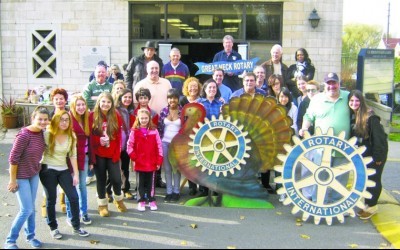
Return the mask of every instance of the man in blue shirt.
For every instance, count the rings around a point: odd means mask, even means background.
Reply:
[[[231,62],[235,61],[242,60],[242,59],[241,55],[237,52],[233,50],[233,46],[234,40],[232,36],[228,35],[226,35],[223,39],[223,44],[224,50],[221,51],[217,53],[214,57],[213,62],[217,62],[222,61]],[[239,79],[238,75],[236,75],[232,73],[226,73],[223,82],[226,86],[230,88],[233,92],[241,88],[240,80]]]
[[[224,103],[230,102],[229,101],[231,97],[232,93],[232,92],[230,88],[223,84],[224,75],[224,71],[225,70],[217,68],[219,69],[215,69],[213,73],[213,78],[216,83],[217,83],[218,87],[219,90],[221,94],[221,98],[222,98]]]
[[[246,72],[243,78],[243,88],[240,89],[236,91],[232,94],[231,98],[236,97],[240,97],[241,95],[246,93],[251,95],[254,97],[255,94],[260,94],[266,96],[266,92],[263,90],[256,87],[256,75],[252,72]]]

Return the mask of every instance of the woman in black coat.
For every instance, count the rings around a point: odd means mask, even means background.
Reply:
[[[382,184],[381,179],[386,160],[387,160],[388,148],[387,136],[380,122],[380,117],[376,115],[371,111],[368,110],[365,100],[361,91],[355,90],[349,94],[349,105],[352,111],[352,136],[357,136],[359,146],[366,145],[366,150],[363,155],[364,157],[371,156],[374,160],[366,166],[376,170],[376,173],[368,178],[376,183],[375,187],[368,187],[367,191],[372,194],[371,199],[365,199],[366,207],[357,214],[362,219],[368,219],[378,212],[377,203],[382,190]]]

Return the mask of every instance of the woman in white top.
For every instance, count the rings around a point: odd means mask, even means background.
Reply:
[[[176,89],[170,89],[167,94],[168,106],[163,109],[160,114],[159,125],[159,133],[162,141],[163,147],[163,153],[164,157],[163,162],[163,166],[165,171],[166,185],[167,193],[164,202],[177,202],[180,198],[180,185],[181,175],[179,171],[173,172],[172,167],[169,161],[168,154],[169,150],[169,146],[172,140],[179,131],[181,127],[181,121],[180,116],[182,108],[179,104],[179,91]]]

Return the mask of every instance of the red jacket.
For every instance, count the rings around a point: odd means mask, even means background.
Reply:
[[[91,157],[92,163],[95,164],[96,162],[96,155],[105,158],[111,158],[114,163],[120,161],[121,147],[121,132],[122,120],[119,114],[116,112],[118,123],[118,130],[114,134],[114,140],[111,140],[110,134],[110,143],[109,147],[105,147],[100,145],[100,139],[104,134],[97,134],[92,128],[90,135]],[[91,113],[89,117],[89,124],[93,124],[93,113]],[[102,122],[108,122],[105,117]]]
[[[152,130],[148,130],[148,134],[146,135],[139,129],[132,129],[128,140],[127,147],[127,152],[131,160],[135,162],[135,171],[144,172],[152,172],[157,170],[157,166],[161,166],[163,159],[163,153],[161,140],[157,129]]]
[[[86,144],[89,143],[89,136],[85,136],[84,128],[81,127],[79,123],[72,114],[70,111],[70,115],[72,119],[73,131],[75,132],[77,139],[77,157],[78,169],[82,171],[84,170],[85,164],[86,150],[86,146],[88,146],[88,155],[90,155],[90,146]],[[93,124],[89,123],[89,128],[91,128]],[[89,159],[89,164],[91,164],[91,159]]]

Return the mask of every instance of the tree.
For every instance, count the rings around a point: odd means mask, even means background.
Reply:
[[[350,88],[354,88],[346,85],[352,85],[356,82],[351,78],[352,74],[356,72],[357,68],[357,60],[359,52],[363,48],[375,48],[378,46],[382,36],[382,28],[378,26],[374,25],[356,24],[349,24],[344,26],[343,34],[342,39],[342,72],[341,79],[343,79],[343,85]]]
[[[394,68],[395,66],[394,78],[394,82],[395,84],[400,83],[400,57],[395,57],[395,64]]]

